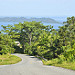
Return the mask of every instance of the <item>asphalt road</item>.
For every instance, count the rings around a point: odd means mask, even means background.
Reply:
[[[24,54],[14,54],[22,58],[22,61],[16,64],[10,65],[0,65],[0,75],[75,75],[75,71],[70,70],[62,68],[51,66],[46,66],[42,64],[41,60],[38,59],[33,56],[28,56]]]

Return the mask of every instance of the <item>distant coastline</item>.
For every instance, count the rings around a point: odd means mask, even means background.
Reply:
[[[61,23],[51,18],[43,18],[45,17],[41,18],[33,18],[35,17],[30,18],[20,17],[0,17],[0,22],[22,22],[26,21],[30,22],[33,21],[40,22],[44,23],[42,22],[47,23]]]
[[[27,21],[35,21],[39,22],[39,21],[45,25],[52,25],[54,29],[58,29],[59,26],[63,26],[63,22],[66,21],[66,17],[0,17],[0,31],[2,29],[1,25],[7,26],[8,24],[12,25],[17,24],[20,22],[24,23],[22,22]]]

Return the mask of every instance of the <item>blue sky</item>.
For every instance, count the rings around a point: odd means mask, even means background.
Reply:
[[[0,16],[22,16],[37,17],[43,17],[58,16],[75,16],[75,0],[0,0]]]

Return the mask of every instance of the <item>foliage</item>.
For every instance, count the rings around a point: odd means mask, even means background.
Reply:
[[[73,70],[75,70],[75,62],[68,62],[64,61],[61,63],[59,59],[55,58],[57,59],[50,60],[48,61],[42,60],[42,61],[44,65],[50,65],[54,66],[61,67]]]
[[[8,53],[12,53],[16,50],[12,47],[14,47],[14,43],[15,45],[13,38],[12,40],[8,34],[0,34],[0,53],[4,54]]]
[[[59,38],[53,41],[53,45],[51,45],[56,47],[56,49],[55,51],[58,51],[56,52],[58,56],[55,58],[52,57],[52,60],[46,61],[42,60],[43,62],[43,64],[48,65],[58,66],[61,67],[69,69],[75,70],[75,17],[73,16],[74,17],[69,18],[71,17],[67,18],[67,22],[63,22],[66,24],[64,26],[60,27],[59,28],[58,32],[57,32],[59,37],[57,37]],[[58,42],[58,43],[57,45],[56,40],[59,41]],[[54,36],[56,37],[56,35]]]
[[[30,55],[37,55],[43,58],[50,60],[53,60],[48,63],[52,64],[50,63],[55,64],[55,63],[59,64],[62,64],[64,62],[75,62],[75,18],[74,16],[72,17],[68,17],[66,22],[64,22],[64,25],[60,27],[59,28],[57,32],[54,28],[53,30],[53,26],[49,25],[44,26],[41,22],[34,22],[36,21],[29,22],[25,22],[17,24],[16,24],[13,26],[10,25],[6,26],[1,26],[5,29],[2,31],[6,34],[2,34],[1,32],[0,36],[1,34],[0,38],[1,38],[0,44],[1,42],[0,46],[0,50],[4,52],[2,53],[7,53],[9,52],[10,54],[13,49],[14,44],[15,43],[11,42],[16,40],[19,41],[22,47],[23,53],[26,53]],[[6,38],[3,37],[8,37]]]

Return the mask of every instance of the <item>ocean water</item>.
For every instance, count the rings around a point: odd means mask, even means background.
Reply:
[[[58,29],[59,26],[63,26],[62,22],[61,24],[57,23],[43,23],[43,25],[49,25],[53,26],[54,29]],[[2,29],[1,25],[7,26],[8,24],[11,25],[18,24],[18,22],[0,22],[0,31]]]
[[[53,26],[54,29],[59,29],[59,26],[63,26],[63,24],[61,23],[42,23],[45,25],[49,25]]]
[[[2,30],[2,29],[1,25],[8,26],[6,25],[11,25],[18,24],[18,22],[0,22],[0,30]]]
[[[59,22],[61,23],[42,23],[45,25],[49,25],[53,26],[54,29],[58,29],[59,26],[63,26],[63,22],[67,21],[66,20],[66,17],[49,17]],[[2,25],[7,26],[9,23],[11,25],[18,24],[18,22],[0,22],[0,30],[2,30],[1,24]]]

